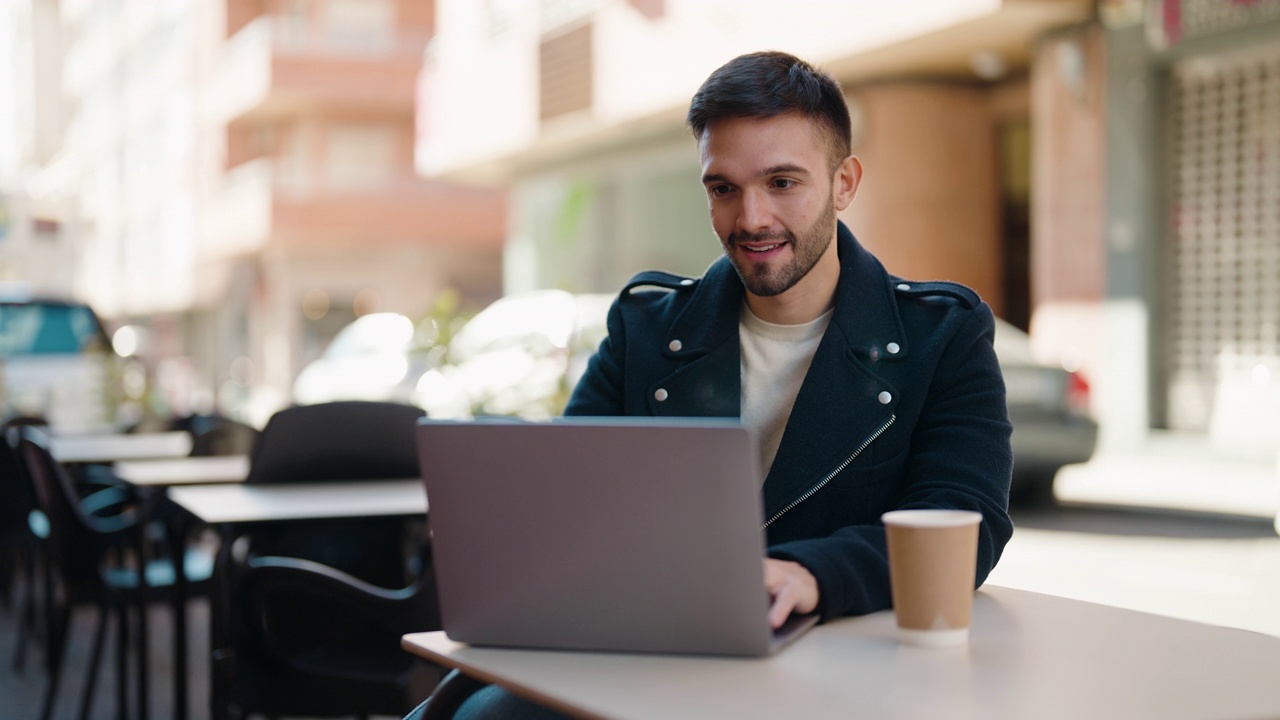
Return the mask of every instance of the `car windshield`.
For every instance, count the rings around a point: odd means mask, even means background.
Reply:
[[[84,352],[97,343],[105,343],[102,329],[93,312],[87,306],[33,302],[29,303],[0,303],[0,358],[29,355],[73,354]]]

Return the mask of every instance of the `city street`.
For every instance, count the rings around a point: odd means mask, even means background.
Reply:
[[[987,580],[991,583],[1271,634],[1280,636],[1280,542],[1270,520],[1135,510],[1060,507],[1056,508],[1013,508],[1016,531],[1000,562]]]

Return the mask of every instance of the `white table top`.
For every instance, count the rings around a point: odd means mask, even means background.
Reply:
[[[427,502],[423,481],[418,477],[392,480],[364,480],[277,484],[232,484],[177,486],[168,490],[169,499],[208,524],[228,524],[351,517],[402,516],[426,514]]]
[[[60,463],[111,463],[116,461],[183,457],[189,455],[193,446],[190,434],[181,431],[174,432],[96,435],[64,435],[51,437],[50,446],[52,454]]]
[[[899,644],[891,611],[838,620],[814,629],[776,656],[761,660],[478,648],[452,642],[441,632],[405,635],[403,646],[412,652],[583,717],[640,718],[1047,718],[1243,718],[1280,717],[1280,638],[1007,588],[986,586],[976,595],[971,642],[965,649],[922,649]]]
[[[249,457],[244,455],[206,456],[117,462],[114,467],[114,472],[117,477],[133,485],[157,487],[198,484],[243,482],[248,475],[250,464]]]

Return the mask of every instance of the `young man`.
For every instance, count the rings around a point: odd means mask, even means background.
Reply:
[[[881,610],[891,603],[884,531],[879,515],[896,508],[956,508],[982,512],[977,571],[979,585],[994,566],[1013,529],[1007,510],[1012,458],[1003,382],[992,345],[994,328],[991,310],[969,288],[947,282],[916,283],[891,276],[836,218],[855,198],[863,170],[850,148],[850,119],[841,89],[832,78],[791,55],[769,52],[740,56],[714,72],[693,98],[687,118],[698,144],[711,221],[726,253],[700,279],[642,272],[623,290],[609,314],[609,333],[569,401],[566,415],[738,416],[759,442],[767,536],[766,585],[773,599],[769,619],[776,628],[792,613],[819,612],[822,619]],[[459,717],[486,707],[504,716],[547,717],[543,710],[491,688],[468,703]]]
[[[990,309],[969,289],[950,283],[912,283],[890,276],[835,217],[853,202],[863,171],[850,149],[850,121],[842,92],[835,80],[788,54],[770,52],[740,56],[714,72],[694,97],[687,118],[698,144],[712,224],[726,254],[699,279],[642,273],[624,290],[610,313],[609,334],[572,397],[565,414],[594,415],[739,416],[760,446],[768,546],[765,578],[774,600],[769,619],[777,627],[792,612],[819,611],[823,619],[884,609],[891,603],[882,513],[897,508],[936,507],[976,510],[983,514],[976,579],[984,581],[1012,532],[1007,506],[1012,460],[1003,382],[992,346],[993,321]]]

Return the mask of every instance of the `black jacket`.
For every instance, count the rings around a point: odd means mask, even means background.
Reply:
[[[881,514],[891,509],[932,507],[975,510],[982,513],[976,583],[983,583],[1013,531],[1007,508],[1012,462],[1004,385],[992,344],[994,326],[992,313],[973,291],[954,283],[905,281],[890,275],[841,223],[837,239],[841,270],[834,314],[799,392],[762,493],[770,556],[802,563],[820,585],[822,619],[875,611],[892,605]],[[738,320],[745,290],[727,258],[720,258],[700,280],[653,272],[637,275],[609,310],[608,335],[572,394],[566,415],[740,416],[740,364]]]

